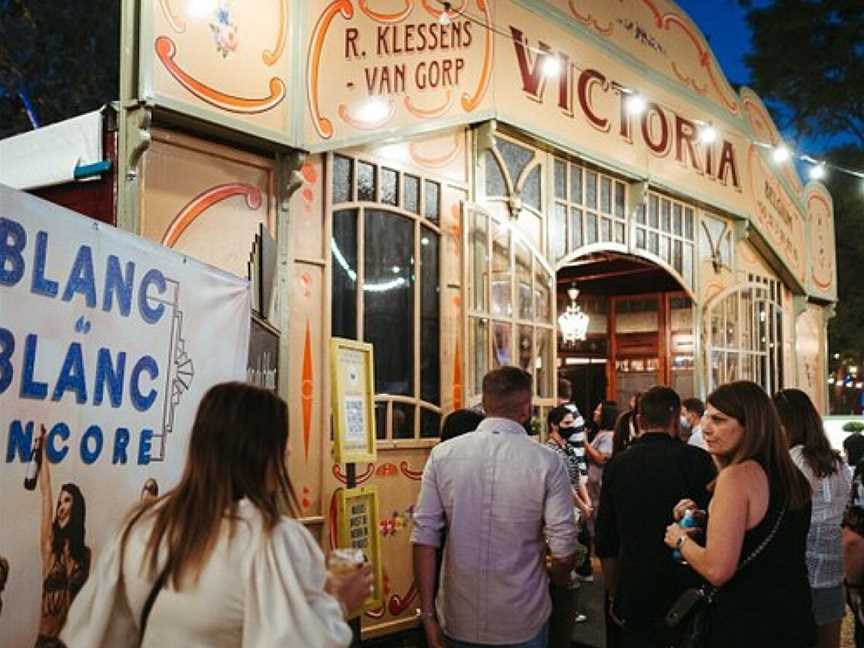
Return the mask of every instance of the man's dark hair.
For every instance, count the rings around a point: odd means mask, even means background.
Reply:
[[[679,416],[681,405],[680,397],[672,388],[664,386],[654,386],[643,394],[639,402],[639,414],[641,418],[642,429],[667,429]]]
[[[466,409],[460,409],[454,411],[447,415],[444,421],[441,432],[441,441],[443,442],[461,435],[475,430],[484,419],[484,415],[474,410]]]
[[[696,398],[688,398],[683,400],[681,404],[682,407],[695,414],[701,418],[704,414],[705,408],[704,403],[700,399]]]
[[[516,366],[503,366],[489,372],[484,376],[482,386],[482,395],[484,407],[488,416],[503,416],[507,418],[519,412],[521,397],[527,394],[529,399],[532,392],[532,379],[530,374]]]
[[[550,409],[547,416],[547,426],[550,431],[553,426],[559,426],[561,422],[568,414],[572,414],[571,410],[565,406],[561,405]]]
[[[855,432],[846,437],[843,442],[844,450],[846,454],[848,464],[853,467],[857,465],[864,457],[864,436],[859,432]]]

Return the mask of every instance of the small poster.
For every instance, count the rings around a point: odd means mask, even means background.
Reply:
[[[378,530],[378,493],[376,487],[368,486],[338,491],[338,547],[362,550],[365,560],[371,564],[374,581],[373,591],[364,603],[362,609],[352,611],[350,615],[355,616],[364,611],[381,607],[383,603],[383,570]]]
[[[374,385],[373,372],[373,349],[371,344],[333,337],[331,344],[332,391],[333,397],[334,452],[336,463],[354,463],[376,460],[375,429],[373,394]]]

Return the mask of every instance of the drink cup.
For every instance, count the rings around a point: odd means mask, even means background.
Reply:
[[[328,557],[328,568],[331,574],[338,576],[348,575],[361,567],[365,562],[365,557],[363,553],[360,549],[352,548],[338,548],[331,551]]]

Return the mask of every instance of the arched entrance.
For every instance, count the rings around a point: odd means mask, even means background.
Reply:
[[[694,395],[694,377],[695,343],[693,301],[689,293],[670,272],[652,260],[620,252],[598,251],[566,260],[559,265],[556,275],[557,312],[563,312],[569,301],[567,290],[573,285],[579,290],[578,301],[580,308],[590,317],[586,340],[567,344],[559,334],[557,357],[558,376],[571,382],[573,398],[583,413],[590,412],[601,399],[615,400],[625,409],[631,396],[656,384],[670,384],[684,399]]]

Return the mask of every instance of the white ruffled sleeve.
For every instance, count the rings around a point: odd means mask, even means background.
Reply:
[[[68,648],[115,648],[119,646],[132,646],[137,644],[138,629],[129,607],[127,598],[122,584],[120,554],[120,533],[118,532],[102,550],[94,570],[72,604],[60,638]]]
[[[270,537],[254,556],[246,583],[246,594],[242,644],[244,648],[283,648],[289,646],[302,646],[306,648],[344,648],[350,645],[352,637],[351,629],[343,619],[340,603],[323,590],[326,577],[323,554],[309,532],[300,523],[286,518],[273,531]]]

